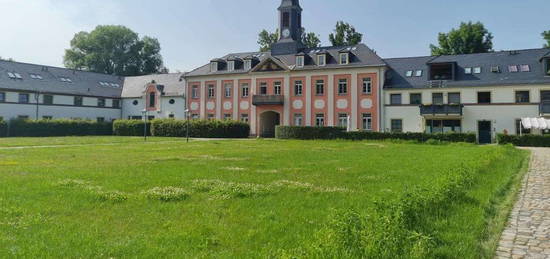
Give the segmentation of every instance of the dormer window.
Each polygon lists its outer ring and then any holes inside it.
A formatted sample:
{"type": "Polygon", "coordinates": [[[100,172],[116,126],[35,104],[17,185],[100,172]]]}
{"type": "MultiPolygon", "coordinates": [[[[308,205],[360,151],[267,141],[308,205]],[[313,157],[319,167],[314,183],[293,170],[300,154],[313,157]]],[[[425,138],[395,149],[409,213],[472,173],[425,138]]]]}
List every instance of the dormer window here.
{"type": "Polygon", "coordinates": [[[435,63],[430,65],[430,69],[429,78],[431,80],[454,80],[455,70],[455,63],[435,63]]]}
{"type": "Polygon", "coordinates": [[[228,64],[228,71],[234,71],[235,69],[235,61],[229,61],[228,64]]]}
{"type": "Polygon", "coordinates": [[[212,61],[210,65],[210,68],[211,72],[217,72],[218,70],[218,63],[214,61],[212,61]]]}
{"type": "Polygon", "coordinates": [[[252,67],[252,60],[248,59],[244,61],[244,66],[245,70],[250,70],[252,67]]]}
{"type": "Polygon", "coordinates": [[[300,67],[304,67],[304,56],[296,56],[296,66],[302,68],[300,67]]]}
{"type": "Polygon", "coordinates": [[[349,53],[340,53],[339,61],[341,65],[345,65],[349,64],[349,53]]]}
{"type": "Polygon", "coordinates": [[[406,71],[405,75],[407,76],[405,77],[412,77],[413,75],[413,70],[410,70],[406,71]]]}
{"type": "Polygon", "coordinates": [[[326,64],[326,55],[324,54],[320,55],[318,55],[317,58],[317,62],[318,66],[325,66],[326,64]]]}
{"type": "Polygon", "coordinates": [[[522,65],[520,66],[521,72],[530,72],[530,66],[527,64],[522,65]]]}
{"type": "Polygon", "coordinates": [[[548,59],[544,59],[544,68],[545,74],[546,76],[550,76],[550,58],[546,58],[548,59]]]}

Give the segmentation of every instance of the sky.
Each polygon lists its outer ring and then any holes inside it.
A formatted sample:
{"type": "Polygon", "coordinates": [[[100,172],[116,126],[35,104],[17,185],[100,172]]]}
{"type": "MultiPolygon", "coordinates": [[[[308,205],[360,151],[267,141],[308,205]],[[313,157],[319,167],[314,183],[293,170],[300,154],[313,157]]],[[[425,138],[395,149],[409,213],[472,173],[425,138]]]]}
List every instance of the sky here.
{"type": "MultiPolygon", "coordinates": [[[[165,65],[172,71],[189,71],[207,63],[212,59],[230,53],[258,51],[257,35],[263,28],[274,32],[277,28],[277,9],[281,0],[0,0],[0,57],[13,59],[20,62],[57,66],[62,66],[64,51],[70,47],[70,41],[76,32],[93,30],[97,25],[113,24],[126,26],[143,36],[155,37],[160,41],[165,65]]],[[[494,50],[541,48],[544,43],[540,33],[550,29],[550,0],[301,0],[303,24],[307,31],[318,33],[324,45],[329,45],[328,36],[334,29],[336,22],[342,20],[351,24],[364,35],[363,42],[373,49],[383,58],[430,55],[429,45],[437,42],[438,33],[448,31],[459,26],[462,21],[481,21],[494,36],[494,50]]]]}

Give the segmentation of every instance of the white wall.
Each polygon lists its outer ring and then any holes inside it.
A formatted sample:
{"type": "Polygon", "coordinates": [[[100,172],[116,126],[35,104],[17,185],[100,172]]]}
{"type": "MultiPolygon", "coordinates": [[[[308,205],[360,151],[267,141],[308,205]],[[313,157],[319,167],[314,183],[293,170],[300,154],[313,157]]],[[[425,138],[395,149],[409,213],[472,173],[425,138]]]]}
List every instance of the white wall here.
{"type": "MultiPolygon", "coordinates": [[[[185,119],[185,100],[183,96],[172,97],[162,96],[160,104],[159,111],[149,111],[147,116],[155,116],[155,118],[169,118],[169,114],[174,114],[174,119],[185,119]],[[176,102],[173,104],[169,104],[172,99],[176,102]]],[[[143,116],[142,112],[145,108],[145,97],[139,98],[124,98],[122,101],[122,118],[127,119],[133,116],[143,116]],[[137,105],[132,104],[134,101],[138,101],[137,105]]]]}

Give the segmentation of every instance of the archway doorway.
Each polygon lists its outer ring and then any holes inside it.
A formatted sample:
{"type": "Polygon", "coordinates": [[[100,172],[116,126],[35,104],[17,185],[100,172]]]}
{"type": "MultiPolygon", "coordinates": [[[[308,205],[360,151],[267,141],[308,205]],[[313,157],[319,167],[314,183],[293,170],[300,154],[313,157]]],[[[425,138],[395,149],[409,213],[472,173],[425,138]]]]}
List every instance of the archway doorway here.
{"type": "Polygon", "coordinates": [[[260,136],[263,137],[267,138],[271,138],[275,137],[275,127],[280,124],[280,114],[276,112],[272,111],[268,111],[263,113],[260,115],[260,136]]]}

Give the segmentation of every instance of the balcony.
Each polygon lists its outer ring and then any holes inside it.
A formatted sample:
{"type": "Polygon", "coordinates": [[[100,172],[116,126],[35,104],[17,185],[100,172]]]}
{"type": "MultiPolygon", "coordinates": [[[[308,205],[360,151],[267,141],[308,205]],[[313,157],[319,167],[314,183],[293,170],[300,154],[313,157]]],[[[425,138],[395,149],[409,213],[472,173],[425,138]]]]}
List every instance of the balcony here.
{"type": "Polygon", "coordinates": [[[546,101],[541,103],[540,102],[539,109],[540,115],[550,115],[550,102],[546,101]]]}
{"type": "Polygon", "coordinates": [[[463,105],[459,104],[444,104],[442,105],[421,105],[420,108],[420,112],[422,116],[462,116],[463,114],[463,105]]]}
{"type": "Polygon", "coordinates": [[[254,95],[253,98],[252,103],[257,106],[260,105],[283,105],[284,103],[284,96],[280,95],[254,95]]]}

